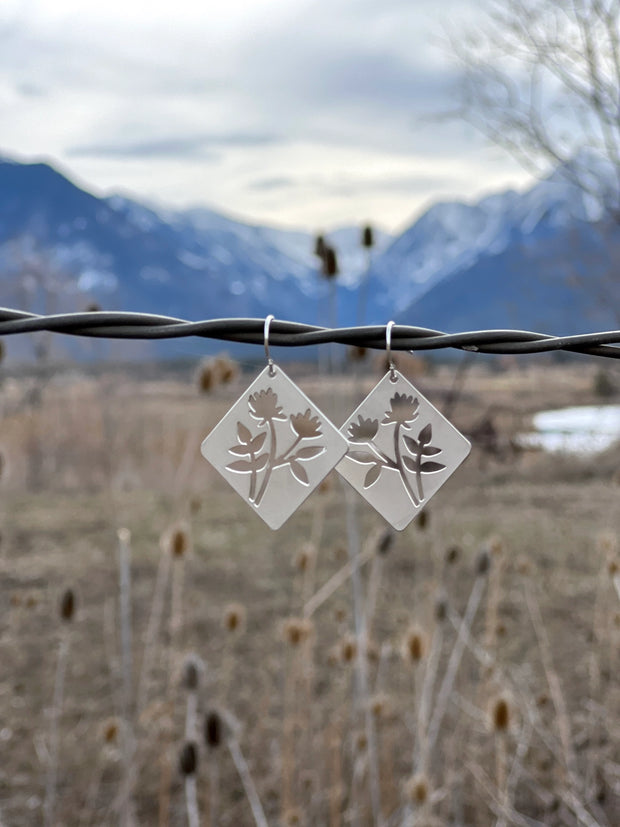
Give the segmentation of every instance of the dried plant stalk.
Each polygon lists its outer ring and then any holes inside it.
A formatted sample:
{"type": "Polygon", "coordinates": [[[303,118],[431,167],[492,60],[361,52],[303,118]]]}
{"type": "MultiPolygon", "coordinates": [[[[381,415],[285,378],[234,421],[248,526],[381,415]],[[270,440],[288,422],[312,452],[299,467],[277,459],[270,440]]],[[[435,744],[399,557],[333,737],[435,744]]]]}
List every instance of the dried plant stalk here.
{"type": "Polygon", "coordinates": [[[49,760],[47,772],[44,806],[44,827],[52,827],[54,821],[58,768],[59,736],[58,728],[63,702],[65,677],[70,648],[70,635],[67,629],[60,643],[57,662],[52,705],[49,744],[49,760]]]}
{"type": "Polygon", "coordinates": [[[454,644],[439,691],[428,729],[426,748],[430,754],[434,748],[447,707],[470,630],[483,594],[486,582],[486,569],[479,567],[468,601],[465,613],[454,644]]]}
{"type": "Polygon", "coordinates": [[[254,783],[250,773],[249,768],[236,738],[230,736],[227,740],[227,745],[241,781],[252,812],[256,827],[268,827],[268,823],[266,818],[254,783]]]}

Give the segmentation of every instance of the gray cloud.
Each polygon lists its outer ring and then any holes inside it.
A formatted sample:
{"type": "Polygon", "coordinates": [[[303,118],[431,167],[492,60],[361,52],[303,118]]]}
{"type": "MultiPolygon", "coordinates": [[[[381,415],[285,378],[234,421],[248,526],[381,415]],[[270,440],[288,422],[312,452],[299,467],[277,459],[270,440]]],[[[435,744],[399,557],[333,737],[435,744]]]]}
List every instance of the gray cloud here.
{"type": "Polygon", "coordinates": [[[10,128],[2,142],[18,151],[56,153],[60,159],[73,160],[77,171],[99,185],[135,188],[153,197],[199,198],[200,165],[208,166],[209,191],[214,202],[231,209],[263,211],[277,207],[285,217],[336,212],[348,203],[381,200],[384,205],[414,203],[445,190],[480,153],[482,142],[468,126],[430,120],[429,115],[450,109],[457,72],[436,46],[440,14],[472,13],[470,0],[326,0],[301,0],[279,7],[279,14],[249,15],[248,20],[228,18],[218,27],[214,11],[189,22],[174,20],[174,11],[153,16],[143,30],[126,23],[119,6],[118,19],[109,16],[101,27],[86,12],[80,27],[67,27],[60,17],[52,24],[39,21],[35,12],[0,30],[0,77],[8,102],[10,128]],[[147,165],[133,163],[137,159],[158,162],[156,177],[147,165]],[[463,163],[450,163],[444,176],[441,164],[460,155],[463,163]],[[342,171],[343,175],[317,175],[317,169],[342,171]],[[297,211],[284,208],[297,202],[297,211]]]}
{"type": "Polygon", "coordinates": [[[125,142],[114,140],[106,142],[79,145],[68,148],[66,152],[68,157],[73,157],[129,159],[133,158],[168,159],[172,158],[185,159],[217,160],[221,155],[213,149],[224,148],[229,146],[247,148],[268,145],[280,141],[276,136],[264,134],[239,133],[216,135],[178,136],[125,142]]]}
{"type": "Polygon", "coordinates": [[[18,82],[15,87],[18,94],[24,98],[44,98],[49,94],[49,90],[42,84],[25,81],[23,82],[18,82]]]}
{"type": "Polygon", "coordinates": [[[248,184],[248,188],[255,191],[274,191],[288,189],[298,186],[298,182],[291,177],[283,176],[274,176],[259,179],[252,181],[248,184]]]}
{"type": "Polygon", "coordinates": [[[362,178],[336,181],[324,187],[332,194],[342,196],[352,196],[364,193],[373,193],[377,194],[386,193],[418,195],[434,188],[438,188],[445,184],[447,176],[425,175],[414,175],[384,176],[370,180],[362,178]]]}
{"type": "MultiPolygon", "coordinates": [[[[384,150],[414,152],[421,135],[429,127],[422,121],[431,114],[448,110],[458,71],[444,59],[430,37],[431,23],[411,10],[416,4],[410,2],[408,11],[402,8],[387,15],[382,3],[360,5],[333,1],[327,16],[324,4],[316,0],[295,18],[275,26],[259,38],[248,40],[240,51],[240,90],[252,115],[277,123],[281,130],[300,140],[312,139],[384,150]]],[[[434,142],[437,133],[450,130],[443,126],[432,129],[434,142]]]]}
{"type": "Polygon", "coordinates": [[[260,178],[249,183],[248,188],[255,191],[277,191],[295,189],[312,190],[330,195],[352,197],[365,193],[384,194],[388,193],[417,195],[445,185],[449,176],[418,174],[374,177],[362,177],[342,176],[335,178],[301,176],[297,178],[284,176],[260,178]]]}
{"type": "MultiPolygon", "coordinates": [[[[279,132],[292,139],[410,151],[416,147],[415,119],[429,112],[446,109],[453,77],[452,70],[438,60],[429,41],[429,0],[397,0],[350,2],[346,0],[305,0],[291,13],[262,21],[254,31],[239,30],[224,53],[226,60],[214,59],[201,42],[201,34],[208,39],[208,31],[184,32],[177,39],[172,31],[164,52],[147,38],[131,49],[125,32],[115,43],[90,31],[84,39],[65,29],[48,38],[26,22],[12,28],[0,56],[0,71],[19,78],[24,89],[41,87],[43,78],[51,93],[61,95],[67,90],[93,96],[99,93],[105,95],[108,136],[104,141],[84,139],[70,150],[71,157],[171,157],[204,158],[207,148],[223,146],[248,147],[271,143],[274,123],[279,132]],[[224,130],[232,129],[235,133],[214,143],[210,136],[196,135],[213,105],[224,130]],[[180,137],[171,139],[138,140],[136,136],[158,132],[156,124],[174,116],[180,137]],[[264,132],[264,140],[249,140],[238,127],[251,123],[253,133],[264,132]],[[179,100],[186,99],[193,108],[178,117],[179,100]],[[130,144],[120,136],[132,135],[130,144]]],[[[445,0],[452,7],[466,0],[445,0]]]]}

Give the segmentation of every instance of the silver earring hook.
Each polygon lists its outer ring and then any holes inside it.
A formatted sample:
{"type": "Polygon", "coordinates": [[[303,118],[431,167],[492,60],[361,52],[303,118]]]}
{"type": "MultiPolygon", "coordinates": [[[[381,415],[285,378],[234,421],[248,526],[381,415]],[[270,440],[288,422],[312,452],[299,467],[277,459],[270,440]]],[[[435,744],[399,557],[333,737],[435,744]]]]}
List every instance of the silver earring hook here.
{"type": "Polygon", "coordinates": [[[266,317],[264,325],[264,344],[265,352],[269,369],[269,376],[275,376],[275,369],[273,359],[271,358],[269,344],[269,331],[271,322],[275,319],[274,315],[271,314],[266,317]]]}
{"type": "Polygon", "coordinates": [[[389,321],[386,327],[386,355],[390,373],[390,381],[395,382],[397,378],[395,365],[392,357],[391,346],[391,341],[392,329],[395,325],[395,321],[389,321]]]}

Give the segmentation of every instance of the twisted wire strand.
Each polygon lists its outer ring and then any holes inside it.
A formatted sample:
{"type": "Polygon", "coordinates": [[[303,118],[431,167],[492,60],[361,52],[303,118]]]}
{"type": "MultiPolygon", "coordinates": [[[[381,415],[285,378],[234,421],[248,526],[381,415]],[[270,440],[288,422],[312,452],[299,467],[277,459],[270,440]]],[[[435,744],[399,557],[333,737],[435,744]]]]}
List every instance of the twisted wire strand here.
{"type": "MultiPolygon", "coordinates": [[[[0,336],[44,331],[75,336],[98,338],[146,340],[181,338],[192,336],[241,343],[263,345],[264,319],[230,318],[191,321],[157,314],[100,311],[51,315],[39,315],[8,308],[0,308],[0,336]]],[[[437,350],[449,348],[491,354],[521,354],[563,351],[620,359],[620,330],[606,331],[568,336],[553,336],[537,332],[517,330],[478,330],[451,334],[417,326],[393,325],[391,335],[392,350],[409,351],[437,350]]],[[[274,320],[270,326],[269,340],[271,346],[300,347],[331,343],[385,350],[386,325],[329,328],[283,320],[274,320]]]]}

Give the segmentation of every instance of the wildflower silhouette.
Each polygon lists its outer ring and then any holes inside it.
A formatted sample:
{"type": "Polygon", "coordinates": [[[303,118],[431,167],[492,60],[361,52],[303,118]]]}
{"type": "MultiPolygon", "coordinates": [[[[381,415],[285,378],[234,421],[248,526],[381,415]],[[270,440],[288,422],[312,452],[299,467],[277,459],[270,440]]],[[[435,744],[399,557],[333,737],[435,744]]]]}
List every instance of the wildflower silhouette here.
{"type": "Polygon", "coordinates": [[[432,427],[431,422],[422,428],[416,439],[405,434],[401,434],[401,429],[410,430],[412,424],[419,415],[419,399],[403,394],[397,393],[390,399],[390,410],[385,412],[381,427],[393,425],[393,456],[388,455],[373,442],[380,428],[378,420],[366,419],[359,415],[357,423],[353,422],[349,425],[348,438],[351,443],[368,445],[369,450],[350,450],[346,456],[354,462],[371,465],[364,478],[364,489],[369,488],[378,481],[383,470],[387,468],[398,471],[407,492],[415,505],[419,506],[425,499],[422,478],[422,474],[438,472],[446,468],[443,464],[433,461],[423,461],[423,457],[439,455],[442,449],[430,444],[432,440],[432,427]],[[413,490],[407,472],[414,475],[417,491],[413,490]],[[402,444],[411,456],[403,456],[401,448],[402,444]]]}
{"type": "Polygon", "coordinates": [[[259,428],[266,426],[267,430],[254,435],[249,427],[239,420],[237,424],[237,439],[239,444],[232,446],[228,450],[232,455],[246,457],[247,459],[236,460],[227,465],[227,469],[236,473],[250,473],[249,501],[258,506],[262,500],[268,487],[272,473],[277,468],[288,466],[295,479],[304,485],[309,485],[308,473],[301,463],[316,458],[326,450],[323,445],[297,446],[304,440],[312,440],[322,436],[320,418],[311,415],[311,409],[288,416],[279,404],[277,394],[270,388],[250,395],[248,399],[248,412],[253,419],[257,420],[259,428]],[[275,422],[288,420],[295,437],[291,444],[278,455],[277,436],[275,422]],[[262,477],[259,488],[259,476],[262,472],[262,477]],[[263,449],[268,440],[268,450],[263,449]]]}

